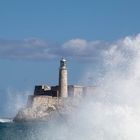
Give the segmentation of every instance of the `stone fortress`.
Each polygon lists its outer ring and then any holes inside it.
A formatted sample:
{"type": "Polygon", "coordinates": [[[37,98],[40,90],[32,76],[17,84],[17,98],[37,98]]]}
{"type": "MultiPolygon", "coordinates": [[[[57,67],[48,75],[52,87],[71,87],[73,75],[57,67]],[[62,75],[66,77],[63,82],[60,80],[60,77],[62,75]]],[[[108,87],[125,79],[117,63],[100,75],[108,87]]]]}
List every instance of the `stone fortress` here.
{"type": "Polygon", "coordinates": [[[83,96],[91,91],[92,91],[96,88],[93,86],[88,86],[72,85],[68,85],[68,74],[67,70],[66,59],[62,58],[60,61],[59,76],[59,85],[55,86],[41,85],[35,86],[34,95],[35,96],[41,96],[45,95],[48,96],[64,98],[78,96],[83,96]]]}
{"type": "Polygon", "coordinates": [[[28,98],[27,106],[19,111],[15,118],[14,119],[15,121],[19,121],[38,120],[47,120],[51,118],[53,117],[51,116],[58,116],[58,111],[60,115],[64,114],[68,114],[68,112],[70,112],[75,108],[72,106],[75,106],[73,100],[76,99],[76,100],[76,104],[78,100],[77,99],[83,97],[88,94],[92,93],[95,89],[95,86],[88,86],[72,85],[68,85],[68,78],[67,63],[66,59],[62,58],[60,61],[59,76],[59,84],[55,86],[41,85],[39,85],[35,86],[34,93],[34,95],[30,95],[28,98]]]}

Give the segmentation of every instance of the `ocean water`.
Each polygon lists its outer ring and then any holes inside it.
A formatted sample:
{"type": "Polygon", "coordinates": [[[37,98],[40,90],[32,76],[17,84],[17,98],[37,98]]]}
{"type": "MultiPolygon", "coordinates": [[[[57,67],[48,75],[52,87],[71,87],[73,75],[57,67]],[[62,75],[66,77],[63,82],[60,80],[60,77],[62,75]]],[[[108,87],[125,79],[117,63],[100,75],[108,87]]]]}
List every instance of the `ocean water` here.
{"type": "Polygon", "coordinates": [[[14,123],[0,123],[0,139],[3,140],[20,140],[29,139],[28,134],[29,136],[30,132],[29,129],[32,130],[32,126],[31,124],[27,124],[19,123],[20,124],[14,123]]]}
{"type": "Polygon", "coordinates": [[[61,121],[61,122],[57,120],[58,121],[52,122],[27,122],[17,123],[13,122],[9,123],[0,123],[0,140],[60,140],[73,139],[71,138],[75,139],[74,137],[78,138],[78,140],[80,136],[81,138],[81,134],[75,135],[73,134],[76,134],[75,132],[73,133],[73,125],[69,124],[71,123],[66,121],[61,121]],[[71,132],[72,129],[72,134],[71,132]]]}
{"type": "Polygon", "coordinates": [[[0,140],[49,140],[49,139],[51,140],[51,138],[47,137],[47,124],[45,123],[40,122],[40,123],[27,122],[25,123],[0,123],[0,140]],[[46,133],[46,135],[43,134],[45,129],[46,133]]]}

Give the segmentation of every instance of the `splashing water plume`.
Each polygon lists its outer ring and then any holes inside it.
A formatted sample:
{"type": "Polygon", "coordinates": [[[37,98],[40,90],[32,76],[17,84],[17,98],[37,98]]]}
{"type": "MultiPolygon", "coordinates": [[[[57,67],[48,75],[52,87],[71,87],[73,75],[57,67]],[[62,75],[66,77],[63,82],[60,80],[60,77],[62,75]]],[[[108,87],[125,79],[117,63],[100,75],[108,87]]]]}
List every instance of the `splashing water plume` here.
{"type": "Polygon", "coordinates": [[[127,37],[112,44],[108,48],[103,50],[99,56],[102,57],[103,66],[105,71],[103,77],[98,77],[99,85],[91,96],[86,98],[83,104],[79,108],[78,112],[76,114],[72,114],[71,118],[68,120],[67,124],[60,126],[55,126],[54,132],[59,132],[54,134],[56,138],[61,139],[86,140],[84,139],[93,140],[136,140],[140,140],[139,128],[140,130],[140,85],[140,35],[132,37],[127,37]]]}
{"type": "MultiPolygon", "coordinates": [[[[100,83],[93,95],[92,99],[88,99],[82,110],[82,113],[79,114],[79,120],[82,125],[83,121],[87,123],[83,125],[83,129],[87,131],[87,135],[92,137],[88,139],[92,139],[99,140],[97,139],[110,140],[114,139],[117,140],[136,140],[140,139],[139,128],[140,130],[140,101],[139,103],[140,95],[140,38],[140,34],[135,37],[126,37],[125,39],[121,40],[116,43],[111,45],[107,50],[103,50],[102,54],[103,58],[105,72],[104,76],[99,78],[100,83]],[[83,117],[84,115],[84,119],[82,119],[83,117]]],[[[86,138],[83,134],[83,139],[86,138]]]]}
{"type": "Polygon", "coordinates": [[[0,101],[4,102],[1,107],[1,110],[0,117],[2,117],[8,116],[10,118],[14,117],[18,111],[20,109],[24,107],[25,107],[27,100],[28,94],[29,96],[32,92],[28,90],[26,91],[20,91],[10,88],[6,88],[8,89],[4,92],[2,93],[6,93],[2,96],[1,97],[0,101]],[[1,114],[1,113],[5,115],[3,116],[1,114]]]}

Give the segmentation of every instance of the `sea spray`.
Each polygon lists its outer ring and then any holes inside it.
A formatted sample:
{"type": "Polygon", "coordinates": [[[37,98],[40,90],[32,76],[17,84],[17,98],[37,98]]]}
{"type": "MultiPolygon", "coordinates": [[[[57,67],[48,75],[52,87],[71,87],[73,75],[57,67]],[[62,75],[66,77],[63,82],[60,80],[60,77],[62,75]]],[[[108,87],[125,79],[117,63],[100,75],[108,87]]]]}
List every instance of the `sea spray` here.
{"type": "MultiPolygon", "coordinates": [[[[84,101],[80,105],[78,109],[77,113],[73,113],[67,122],[63,124],[58,124],[54,125],[53,130],[53,135],[52,139],[61,139],[86,140],[84,139],[93,140],[136,140],[140,140],[139,128],[140,130],[140,85],[140,55],[139,57],[140,51],[140,35],[133,37],[127,37],[114,43],[110,45],[107,49],[100,52],[101,53],[104,71],[104,75],[102,77],[98,77],[99,83],[95,90],[90,97],[86,97],[84,101]]],[[[92,74],[94,70],[90,71],[86,71],[92,74]]],[[[50,132],[47,136],[52,135],[51,129],[50,132]]]]}
{"type": "Polygon", "coordinates": [[[22,108],[26,105],[27,101],[27,99],[28,95],[32,93],[30,90],[22,91],[16,90],[12,88],[7,88],[7,90],[2,92],[1,94],[1,98],[0,100],[2,103],[0,117],[14,117],[20,108],[22,108]]]}

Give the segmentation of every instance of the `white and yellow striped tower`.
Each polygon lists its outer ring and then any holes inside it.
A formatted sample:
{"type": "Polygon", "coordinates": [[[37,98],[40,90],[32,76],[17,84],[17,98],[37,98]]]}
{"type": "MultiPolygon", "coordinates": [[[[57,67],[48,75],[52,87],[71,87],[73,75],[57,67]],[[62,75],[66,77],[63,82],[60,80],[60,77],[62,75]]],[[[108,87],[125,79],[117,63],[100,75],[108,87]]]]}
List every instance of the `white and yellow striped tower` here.
{"type": "Polygon", "coordinates": [[[67,77],[68,73],[67,72],[66,59],[62,58],[60,61],[59,76],[59,95],[60,97],[64,97],[64,98],[68,97],[68,78],[67,77]]]}

